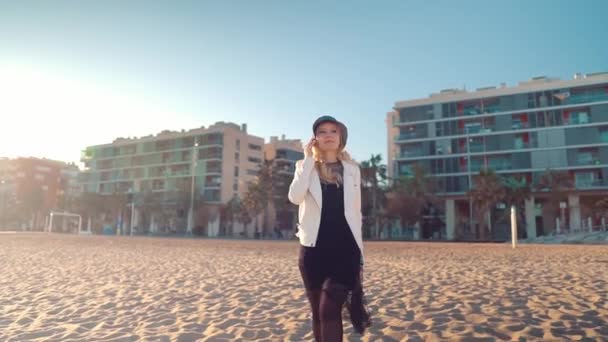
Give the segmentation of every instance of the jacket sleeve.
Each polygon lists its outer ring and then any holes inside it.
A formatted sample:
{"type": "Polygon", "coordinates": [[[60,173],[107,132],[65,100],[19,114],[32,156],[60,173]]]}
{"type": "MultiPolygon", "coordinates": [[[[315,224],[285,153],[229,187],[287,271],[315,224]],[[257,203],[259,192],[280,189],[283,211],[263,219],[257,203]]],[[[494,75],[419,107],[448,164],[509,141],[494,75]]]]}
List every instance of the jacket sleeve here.
{"type": "Polygon", "coordinates": [[[291,202],[296,205],[300,205],[304,200],[305,196],[309,189],[310,177],[312,171],[314,167],[314,160],[312,156],[309,156],[304,159],[297,162],[295,169],[294,177],[290,186],[289,189],[288,197],[291,202]]]}

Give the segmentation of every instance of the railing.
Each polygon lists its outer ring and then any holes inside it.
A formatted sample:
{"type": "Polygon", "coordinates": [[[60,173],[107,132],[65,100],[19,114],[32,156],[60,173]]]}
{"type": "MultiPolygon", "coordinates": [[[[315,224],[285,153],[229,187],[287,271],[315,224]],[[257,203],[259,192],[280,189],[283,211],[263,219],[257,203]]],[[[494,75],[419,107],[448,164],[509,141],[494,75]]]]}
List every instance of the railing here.
{"type": "Polygon", "coordinates": [[[421,150],[413,150],[411,151],[403,151],[399,154],[399,158],[407,158],[421,156],[425,155],[425,153],[421,150]]]}
{"type": "Polygon", "coordinates": [[[596,95],[572,95],[567,98],[563,101],[563,104],[575,104],[586,103],[591,102],[604,101],[608,100],[608,94],[598,94],[596,95]]]}
{"type": "Polygon", "coordinates": [[[608,181],[599,179],[600,180],[583,180],[575,181],[575,187],[581,189],[589,188],[604,187],[608,187],[608,181]]]}
{"type": "Polygon", "coordinates": [[[413,139],[420,138],[426,138],[427,136],[427,134],[420,132],[411,132],[409,133],[404,133],[400,134],[397,136],[395,138],[396,141],[403,140],[413,139]]]}

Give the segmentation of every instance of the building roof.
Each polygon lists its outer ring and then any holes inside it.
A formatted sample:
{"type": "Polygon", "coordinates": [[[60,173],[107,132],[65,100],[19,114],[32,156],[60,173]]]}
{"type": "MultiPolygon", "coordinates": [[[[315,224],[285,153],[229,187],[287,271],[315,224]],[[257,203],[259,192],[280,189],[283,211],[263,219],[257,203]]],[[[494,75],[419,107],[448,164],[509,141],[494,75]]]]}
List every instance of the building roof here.
{"type": "Polygon", "coordinates": [[[416,99],[400,101],[395,102],[394,109],[398,110],[403,108],[468,100],[518,94],[545,90],[558,89],[599,84],[608,82],[608,72],[601,72],[589,74],[576,74],[572,80],[562,80],[545,76],[535,77],[527,81],[522,81],[516,86],[508,87],[504,83],[497,87],[486,87],[478,88],[473,93],[462,89],[446,89],[442,90],[438,93],[433,93],[427,98],[416,99]]]}

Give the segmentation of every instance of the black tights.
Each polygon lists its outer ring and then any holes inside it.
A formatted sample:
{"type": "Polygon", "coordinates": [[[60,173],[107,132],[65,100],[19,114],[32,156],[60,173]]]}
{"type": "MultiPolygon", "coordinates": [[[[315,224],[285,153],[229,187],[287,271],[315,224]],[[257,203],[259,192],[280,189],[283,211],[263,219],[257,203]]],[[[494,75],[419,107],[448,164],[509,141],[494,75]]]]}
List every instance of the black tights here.
{"type": "Polygon", "coordinates": [[[317,342],[329,342],[342,341],[343,336],[342,315],[342,308],[346,298],[346,289],[340,284],[333,283],[328,279],[323,284],[322,289],[311,289],[306,291],[312,310],[312,323],[314,335],[317,342]]]}

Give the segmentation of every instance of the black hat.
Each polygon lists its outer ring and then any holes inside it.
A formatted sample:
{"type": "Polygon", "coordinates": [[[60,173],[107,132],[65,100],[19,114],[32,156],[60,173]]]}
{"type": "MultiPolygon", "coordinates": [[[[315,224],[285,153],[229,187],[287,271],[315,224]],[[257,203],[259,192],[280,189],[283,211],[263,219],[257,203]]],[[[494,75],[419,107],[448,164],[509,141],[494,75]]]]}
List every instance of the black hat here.
{"type": "Polygon", "coordinates": [[[316,131],[318,127],[319,126],[323,123],[330,122],[340,126],[341,130],[340,139],[340,143],[341,147],[345,146],[347,141],[348,133],[346,126],[341,122],[337,120],[332,116],[326,115],[318,117],[313,124],[313,134],[316,134],[316,131]]]}

